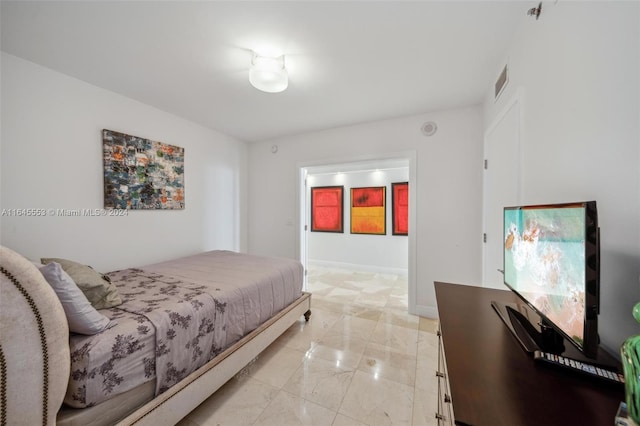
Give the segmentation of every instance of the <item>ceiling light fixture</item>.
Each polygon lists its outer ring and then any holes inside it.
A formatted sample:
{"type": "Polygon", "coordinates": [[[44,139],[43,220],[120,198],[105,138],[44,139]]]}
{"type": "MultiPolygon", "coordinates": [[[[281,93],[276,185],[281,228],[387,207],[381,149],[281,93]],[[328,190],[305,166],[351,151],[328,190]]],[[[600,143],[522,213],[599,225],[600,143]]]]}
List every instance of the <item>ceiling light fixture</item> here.
{"type": "Polygon", "coordinates": [[[277,57],[271,57],[259,55],[253,51],[252,64],[249,74],[249,81],[256,89],[270,93],[276,93],[284,91],[288,86],[288,74],[285,66],[284,55],[277,57]]]}

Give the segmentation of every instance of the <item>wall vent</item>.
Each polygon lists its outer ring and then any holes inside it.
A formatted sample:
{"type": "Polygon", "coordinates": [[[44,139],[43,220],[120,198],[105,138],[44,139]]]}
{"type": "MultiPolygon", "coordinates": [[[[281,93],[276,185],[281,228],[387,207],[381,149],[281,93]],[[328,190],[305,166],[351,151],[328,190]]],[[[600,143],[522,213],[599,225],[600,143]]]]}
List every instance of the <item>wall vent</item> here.
{"type": "Polygon", "coordinates": [[[506,64],[498,77],[495,83],[494,88],[494,101],[497,100],[509,81],[508,76],[508,65],[506,64]]]}

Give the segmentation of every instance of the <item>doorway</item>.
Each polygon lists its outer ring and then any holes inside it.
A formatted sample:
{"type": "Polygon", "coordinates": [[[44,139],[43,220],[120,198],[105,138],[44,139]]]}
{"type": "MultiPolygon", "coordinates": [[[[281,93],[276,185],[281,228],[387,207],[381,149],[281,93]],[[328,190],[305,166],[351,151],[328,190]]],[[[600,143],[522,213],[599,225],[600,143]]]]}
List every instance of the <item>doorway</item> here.
{"type": "MultiPolygon", "coordinates": [[[[396,180],[402,176],[396,171],[404,169],[409,184],[409,229],[415,229],[415,193],[416,157],[415,152],[402,152],[379,157],[346,159],[302,164],[298,165],[298,176],[299,180],[298,191],[299,210],[298,219],[298,250],[301,262],[305,269],[305,290],[308,284],[307,280],[310,267],[310,253],[316,257],[319,250],[314,250],[314,238],[326,241],[340,237],[347,239],[361,236],[350,234],[349,223],[350,187],[359,186],[377,186],[375,174],[381,175],[387,172],[390,177],[384,184],[391,190],[389,179],[396,180]],[[344,184],[343,234],[340,236],[314,232],[312,236],[309,225],[311,216],[310,207],[310,186],[330,186],[325,183],[344,184]],[[367,179],[358,181],[358,176],[362,177],[367,174],[371,175],[367,179]],[[369,182],[372,184],[362,184],[357,182],[369,182]]],[[[410,231],[408,236],[392,236],[391,229],[387,226],[386,238],[394,244],[405,244],[404,265],[396,268],[397,272],[405,271],[407,291],[406,309],[410,313],[415,313],[416,292],[415,277],[415,239],[410,231]]],[[[356,264],[363,266],[366,262],[347,256],[342,256],[338,253],[321,267],[340,266],[340,260],[348,258],[349,262],[344,262],[346,267],[356,264]]],[[[368,241],[376,244],[382,241],[382,236],[367,235],[368,241]]],[[[386,208],[388,217],[391,217],[391,198],[389,195],[386,208]]],[[[369,266],[369,271],[365,268],[364,272],[374,272],[378,269],[375,264],[369,266]]],[[[393,266],[387,266],[388,272],[394,273],[393,266]]],[[[384,178],[378,184],[383,185],[384,178]]],[[[313,262],[317,266],[319,262],[313,262]]]]}

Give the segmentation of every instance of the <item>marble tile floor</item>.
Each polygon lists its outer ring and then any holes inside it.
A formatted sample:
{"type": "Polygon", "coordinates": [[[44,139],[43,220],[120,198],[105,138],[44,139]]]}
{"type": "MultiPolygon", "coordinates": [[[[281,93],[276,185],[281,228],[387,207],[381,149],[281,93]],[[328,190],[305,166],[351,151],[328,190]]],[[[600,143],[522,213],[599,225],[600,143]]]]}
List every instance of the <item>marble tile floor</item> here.
{"type": "Polygon", "coordinates": [[[279,426],[310,425],[356,426],[363,425],[406,425],[423,426],[436,425],[437,383],[435,373],[437,362],[437,321],[407,314],[407,280],[404,276],[349,271],[315,267],[308,275],[308,291],[312,292],[312,314],[308,324],[301,318],[251,363],[178,424],[182,426],[257,425],[279,426]]]}

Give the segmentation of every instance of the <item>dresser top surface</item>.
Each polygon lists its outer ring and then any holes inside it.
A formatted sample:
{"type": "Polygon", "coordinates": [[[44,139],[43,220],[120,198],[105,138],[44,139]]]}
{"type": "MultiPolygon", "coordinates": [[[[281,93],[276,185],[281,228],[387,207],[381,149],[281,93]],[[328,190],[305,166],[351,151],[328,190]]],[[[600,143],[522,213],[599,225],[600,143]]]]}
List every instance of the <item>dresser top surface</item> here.
{"type": "Polygon", "coordinates": [[[624,400],[624,387],[613,384],[609,384],[534,362],[532,356],[523,350],[491,306],[491,300],[506,303],[518,302],[517,296],[509,291],[437,282],[435,286],[440,320],[440,324],[456,421],[472,425],[548,425],[561,424],[600,425],[613,424],[616,411],[620,402],[624,400]]]}

